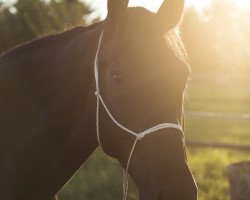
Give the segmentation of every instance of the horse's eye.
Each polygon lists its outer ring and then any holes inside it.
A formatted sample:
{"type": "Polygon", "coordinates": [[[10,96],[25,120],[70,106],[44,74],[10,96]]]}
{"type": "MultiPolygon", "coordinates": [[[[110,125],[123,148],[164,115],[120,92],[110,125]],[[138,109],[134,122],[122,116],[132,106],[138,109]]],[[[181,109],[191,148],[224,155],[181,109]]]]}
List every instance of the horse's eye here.
{"type": "Polygon", "coordinates": [[[112,72],[111,74],[114,81],[118,83],[122,83],[123,81],[123,75],[122,77],[121,73],[117,72],[112,72]]]}

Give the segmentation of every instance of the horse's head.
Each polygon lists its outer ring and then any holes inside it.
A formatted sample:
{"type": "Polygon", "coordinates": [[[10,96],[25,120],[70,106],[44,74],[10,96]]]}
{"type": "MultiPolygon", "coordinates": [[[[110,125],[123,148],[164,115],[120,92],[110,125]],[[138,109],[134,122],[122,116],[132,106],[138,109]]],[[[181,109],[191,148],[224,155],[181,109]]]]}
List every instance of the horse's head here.
{"type": "MultiPolygon", "coordinates": [[[[166,0],[156,14],[150,12],[142,8],[127,8],[127,0],[109,0],[108,15],[103,27],[104,34],[98,60],[99,64],[99,76],[101,93],[110,111],[119,122],[130,129],[139,132],[161,123],[182,123],[183,108],[183,94],[190,71],[188,66],[185,62],[185,51],[178,35],[173,29],[178,25],[183,11],[184,0],[166,0]]],[[[195,200],[197,196],[197,189],[186,159],[182,132],[176,129],[164,129],[147,136],[142,140],[138,142],[130,164],[129,172],[138,187],[141,200],[195,200]]],[[[105,111],[101,107],[100,120],[101,142],[105,152],[119,160],[125,168],[132,145],[135,138],[117,127],[110,119],[105,111]]]]}

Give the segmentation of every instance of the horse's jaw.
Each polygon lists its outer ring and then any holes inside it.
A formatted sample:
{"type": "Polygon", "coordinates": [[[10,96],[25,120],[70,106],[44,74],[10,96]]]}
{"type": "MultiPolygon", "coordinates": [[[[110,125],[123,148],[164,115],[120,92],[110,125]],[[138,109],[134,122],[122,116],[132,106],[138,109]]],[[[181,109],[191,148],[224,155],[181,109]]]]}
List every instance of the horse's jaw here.
{"type": "Polygon", "coordinates": [[[139,199],[142,200],[197,200],[197,187],[186,160],[184,143],[182,134],[176,130],[162,130],[154,135],[150,136],[143,141],[139,142],[134,154],[132,158],[129,172],[139,190],[139,199]]]}

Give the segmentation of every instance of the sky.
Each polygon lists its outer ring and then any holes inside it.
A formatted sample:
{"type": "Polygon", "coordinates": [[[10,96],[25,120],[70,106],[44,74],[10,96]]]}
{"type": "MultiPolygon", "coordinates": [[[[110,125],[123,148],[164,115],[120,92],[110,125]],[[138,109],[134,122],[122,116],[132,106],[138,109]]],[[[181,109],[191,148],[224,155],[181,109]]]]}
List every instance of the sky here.
{"type": "MultiPolygon", "coordinates": [[[[107,0],[80,0],[87,3],[88,4],[96,10],[97,10],[93,15],[92,17],[98,16],[100,15],[102,19],[105,18],[107,11],[106,7],[107,3],[107,0]]],[[[130,0],[129,6],[141,6],[145,7],[150,10],[156,12],[160,6],[163,1],[164,0],[130,0]]],[[[196,10],[201,12],[204,8],[208,7],[211,3],[211,0],[186,0],[186,6],[192,6],[196,8],[196,10]]],[[[250,0],[233,0],[231,1],[235,1],[238,6],[243,9],[247,9],[246,8],[250,9],[250,0]]],[[[0,0],[0,2],[4,2],[5,3],[10,4],[18,0],[0,0]]]]}
{"type": "MultiPolygon", "coordinates": [[[[98,16],[101,16],[101,19],[104,19],[107,13],[107,0],[80,0],[84,2],[85,2],[95,9],[97,11],[93,13],[92,14],[89,19],[91,19],[89,21],[94,18],[98,16]]],[[[150,10],[154,12],[156,12],[160,6],[162,4],[163,0],[130,0],[129,2],[129,6],[141,6],[145,7],[150,10]]],[[[185,0],[186,7],[188,7],[193,6],[198,12],[202,13],[203,9],[209,7],[211,4],[211,0],[185,0]]],[[[230,1],[234,1],[239,8],[244,9],[250,9],[250,0],[227,0],[230,1]]]]}
{"type": "MultiPolygon", "coordinates": [[[[98,16],[101,16],[101,19],[105,18],[107,11],[106,6],[107,8],[107,0],[80,0],[84,2],[85,2],[97,11],[91,15],[89,19],[90,20],[98,16]]],[[[145,7],[150,10],[154,12],[156,12],[160,6],[162,4],[163,0],[130,0],[129,2],[129,6],[141,6],[145,7]]],[[[199,11],[201,11],[204,7],[209,6],[211,0],[186,0],[186,6],[190,6],[192,5],[199,11]]],[[[0,2],[3,2],[7,4],[12,4],[18,0],[0,0],[0,2]]],[[[250,0],[236,0],[239,1],[249,1],[250,3],[250,0]]]]}
{"type": "MultiPolygon", "coordinates": [[[[156,12],[160,6],[163,1],[164,0],[130,0],[129,2],[129,6],[141,6],[145,7],[150,10],[154,12],[156,12]]],[[[85,2],[86,2],[94,8],[97,9],[97,13],[93,14],[96,15],[100,14],[102,19],[103,18],[106,16],[106,8],[107,0],[81,0],[85,2]]],[[[186,6],[193,6],[199,11],[208,6],[209,6],[210,2],[210,0],[186,0],[186,6]]],[[[240,0],[243,1],[245,0],[240,0]]],[[[250,0],[246,0],[248,1],[250,0]]]]}

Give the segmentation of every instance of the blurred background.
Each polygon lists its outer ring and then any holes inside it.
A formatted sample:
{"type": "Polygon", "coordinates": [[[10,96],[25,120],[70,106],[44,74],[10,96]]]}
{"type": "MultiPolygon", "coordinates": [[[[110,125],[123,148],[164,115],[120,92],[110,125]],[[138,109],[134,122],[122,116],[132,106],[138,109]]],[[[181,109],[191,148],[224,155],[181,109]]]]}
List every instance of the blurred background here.
{"type": "MultiPolygon", "coordinates": [[[[230,193],[227,166],[233,163],[245,161],[250,161],[250,152],[240,150],[250,143],[250,20],[250,0],[187,0],[184,18],[180,28],[182,37],[187,50],[192,68],[191,80],[187,89],[185,101],[186,119],[186,135],[188,158],[199,188],[199,200],[230,200],[230,193]]],[[[78,25],[86,26],[103,19],[106,13],[106,0],[0,0],[0,54],[26,41],[52,33],[62,31],[78,25]]],[[[97,150],[93,155],[59,193],[59,198],[63,200],[80,200],[85,199],[112,200],[121,199],[122,193],[122,171],[118,163],[105,156],[101,150],[97,150]]],[[[135,0],[130,2],[130,6],[141,5],[155,12],[163,0],[135,0]]],[[[131,180],[129,195],[129,199],[137,200],[137,191],[131,180]]]]}

